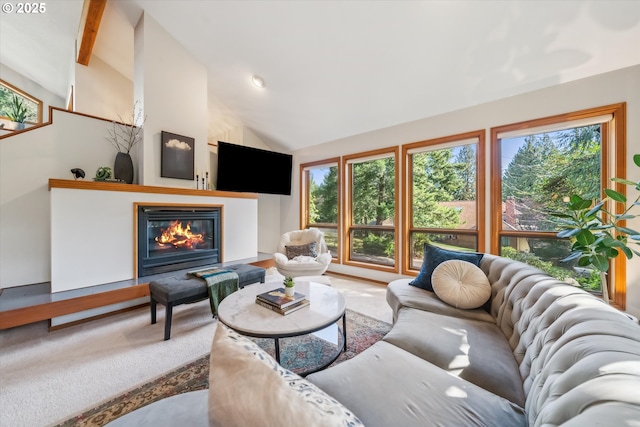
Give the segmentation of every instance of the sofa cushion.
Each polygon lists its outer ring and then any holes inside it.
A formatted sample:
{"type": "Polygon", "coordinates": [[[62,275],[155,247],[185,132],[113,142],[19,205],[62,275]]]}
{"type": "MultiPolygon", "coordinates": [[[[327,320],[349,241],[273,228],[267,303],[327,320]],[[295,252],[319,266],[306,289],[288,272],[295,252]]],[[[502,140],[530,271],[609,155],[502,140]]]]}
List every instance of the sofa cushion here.
{"type": "Polygon", "coordinates": [[[479,308],[491,297],[491,287],[487,278],[483,271],[478,267],[470,262],[459,260],[450,260],[442,263],[435,268],[432,277],[432,283],[435,294],[441,299],[447,303],[457,308],[468,309],[479,308]]]}
{"type": "Polygon", "coordinates": [[[407,351],[445,370],[450,373],[511,401],[520,406],[524,406],[525,398],[517,363],[505,337],[496,325],[488,322],[450,317],[415,309],[406,308],[401,310],[393,329],[385,336],[383,340],[407,351]]]}
{"type": "Polygon", "coordinates": [[[388,426],[419,427],[440,425],[455,426],[526,426],[524,410],[517,405],[469,382],[452,375],[428,362],[387,342],[379,341],[356,357],[325,370],[310,375],[306,378],[337,399],[349,402],[349,407],[367,427],[388,426]]]}
{"type": "Polygon", "coordinates": [[[467,319],[472,319],[494,323],[493,317],[486,311],[480,308],[476,309],[465,310],[456,308],[444,302],[437,297],[435,293],[409,285],[410,279],[398,279],[391,282],[387,287],[386,300],[392,309],[394,322],[401,308],[408,307],[449,316],[467,319]]]}
{"type": "Polygon", "coordinates": [[[445,261],[455,259],[467,261],[479,266],[480,261],[482,260],[483,254],[479,253],[455,251],[447,250],[425,242],[424,247],[424,257],[420,272],[416,278],[409,283],[412,285],[426,290],[433,291],[431,277],[434,270],[439,264],[445,261]]]}
{"type": "Polygon", "coordinates": [[[240,335],[219,323],[212,345],[210,360],[209,387],[209,418],[211,426],[231,427],[236,426],[280,426],[293,425],[316,426],[358,426],[363,425],[353,413],[331,397],[306,380],[282,367],[254,342],[240,335]]]}

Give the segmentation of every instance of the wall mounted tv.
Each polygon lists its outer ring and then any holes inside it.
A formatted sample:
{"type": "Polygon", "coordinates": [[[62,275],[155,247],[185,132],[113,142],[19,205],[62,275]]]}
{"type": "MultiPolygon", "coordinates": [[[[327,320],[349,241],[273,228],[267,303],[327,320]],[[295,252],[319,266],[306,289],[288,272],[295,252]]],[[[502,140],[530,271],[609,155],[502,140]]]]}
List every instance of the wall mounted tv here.
{"type": "Polygon", "coordinates": [[[292,165],[292,156],[287,154],[218,141],[217,180],[216,189],[222,191],[247,192],[286,195],[291,195],[292,165]]]}

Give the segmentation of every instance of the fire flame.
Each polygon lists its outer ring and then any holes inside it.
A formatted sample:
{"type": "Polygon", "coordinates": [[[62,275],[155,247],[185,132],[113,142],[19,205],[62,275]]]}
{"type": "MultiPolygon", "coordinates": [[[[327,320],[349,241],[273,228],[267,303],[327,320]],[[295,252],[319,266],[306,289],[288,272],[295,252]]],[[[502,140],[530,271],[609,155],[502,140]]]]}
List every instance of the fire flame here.
{"type": "Polygon", "coordinates": [[[192,249],[199,244],[204,242],[204,234],[193,234],[191,231],[189,222],[184,229],[182,223],[177,220],[171,223],[168,228],[162,231],[162,235],[154,239],[161,245],[172,245],[175,247],[184,247],[192,249]]]}

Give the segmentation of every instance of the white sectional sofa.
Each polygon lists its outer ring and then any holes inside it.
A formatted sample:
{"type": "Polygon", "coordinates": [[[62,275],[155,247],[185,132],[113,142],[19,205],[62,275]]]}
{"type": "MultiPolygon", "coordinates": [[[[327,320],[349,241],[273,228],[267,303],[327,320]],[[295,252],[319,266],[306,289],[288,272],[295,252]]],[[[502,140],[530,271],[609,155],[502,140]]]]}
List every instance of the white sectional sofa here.
{"type": "Polygon", "coordinates": [[[481,308],[462,310],[443,302],[435,293],[409,285],[411,279],[396,280],[388,285],[387,300],[394,312],[394,327],[383,339],[353,358],[303,379],[285,370],[253,342],[219,325],[212,347],[209,391],[203,390],[165,399],[126,415],[109,425],[204,425],[230,427],[250,425],[273,426],[413,427],[442,426],[462,427],[559,426],[572,427],[640,425],[640,327],[635,320],[582,290],[565,284],[526,264],[486,254],[478,264],[492,288],[489,301],[481,308]]]}
{"type": "Polygon", "coordinates": [[[350,360],[306,378],[347,407],[367,426],[594,426],[638,426],[640,422],[640,327],[633,319],[580,289],[565,284],[526,264],[486,254],[478,264],[488,278],[491,288],[491,298],[482,308],[463,310],[444,303],[434,293],[409,285],[410,279],[396,280],[388,285],[387,300],[394,312],[394,327],[384,339],[350,360]]]}

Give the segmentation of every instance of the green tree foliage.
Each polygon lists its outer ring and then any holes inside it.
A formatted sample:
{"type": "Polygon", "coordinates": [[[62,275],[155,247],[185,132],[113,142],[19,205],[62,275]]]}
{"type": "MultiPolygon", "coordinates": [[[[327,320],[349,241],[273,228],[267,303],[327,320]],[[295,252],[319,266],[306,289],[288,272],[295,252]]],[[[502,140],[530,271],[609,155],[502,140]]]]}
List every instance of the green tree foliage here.
{"type": "Polygon", "coordinates": [[[455,157],[454,163],[456,166],[458,176],[462,184],[459,190],[456,191],[453,195],[454,200],[476,200],[476,156],[475,145],[464,145],[458,152],[455,157]]]}
{"type": "Polygon", "coordinates": [[[600,193],[600,125],[594,125],[548,134],[532,135],[525,138],[524,143],[518,150],[504,172],[502,191],[503,201],[510,197],[515,201],[519,215],[519,230],[553,231],[557,229],[557,219],[549,215],[549,211],[559,209],[564,203],[562,195],[571,194],[585,194],[592,198],[598,197],[600,193]]]}
{"type": "Polygon", "coordinates": [[[384,158],[353,164],[353,223],[361,225],[382,225],[387,220],[392,221],[395,214],[395,162],[393,158],[384,158]]]}
{"type": "MultiPolygon", "coordinates": [[[[566,209],[566,196],[573,194],[586,194],[592,200],[600,197],[601,175],[600,169],[601,157],[601,138],[600,125],[592,125],[544,134],[532,135],[526,138],[503,173],[503,200],[510,199],[515,203],[518,222],[514,225],[520,230],[555,231],[563,227],[563,218],[550,212],[566,209]]],[[[572,265],[562,262],[571,250],[564,243],[550,239],[527,239],[531,252],[510,256],[540,268],[562,280],[572,276],[583,287],[591,290],[599,288],[598,275],[581,273],[573,269],[572,265]]],[[[507,248],[503,248],[503,254],[509,255],[507,248]]],[[[502,144],[507,144],[512,141],[506,140],[502,144]]]]}
{"type": "Polygon", "coordinates": [[[338,206],[338,168],[334,166],[326,168],[328,173],[325,173],[322,183],[319,185],[311,180],[309,207],[310,215],[313,223],[337,224],[338,206]]]}
{"type": "Polygon", "coordinates": [[[440,205],[439,202],[454,201],[454,194],[458,193],[463,186],[463,181],[457,172],[462,170],[451,161],[452,153],[450,149],[446,149],[413,154],[413,226],[419,228],[455,228],[459,223],[459,213],[456,209],[440,205]]]}
{"type": "Polygon", "coordinates": [[[600,185],[601,134],[599,125],[595,125],[567,130],[559,133],[557,140],[560,148],[557,155],[545,162],[549,168],[549,175],[541,182],[540,194],[544,196],[550,209],[558,209],[565,203],[559,195],[580,194],[589,199],[597,199],[600,195],[600,185]]]}
{"type": "Polygon", "coordinates": [[[507,198],[513,198],[517,200],[532,200],[538,192],[548,171],[547,166],[547,159],[551,157],[554,153],[554,147],[550,140],[549,136],[545,134],[541,136],[535,135],[529,136],[525,138],[524,143],[518,150],[503,175],[503,181],[502,192],[503,202],[507,198]]]}

